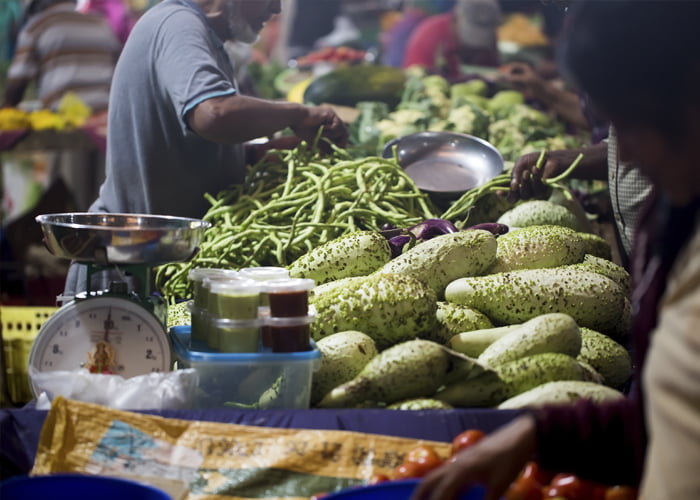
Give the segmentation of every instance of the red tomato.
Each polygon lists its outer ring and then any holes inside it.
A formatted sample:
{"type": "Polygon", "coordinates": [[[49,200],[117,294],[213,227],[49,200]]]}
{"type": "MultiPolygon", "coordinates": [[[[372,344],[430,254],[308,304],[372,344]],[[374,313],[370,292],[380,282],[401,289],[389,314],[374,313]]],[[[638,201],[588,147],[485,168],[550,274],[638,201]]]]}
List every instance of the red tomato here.
{"type": "Polygon", "coordinates": [[[564,495],[558,487],[547,485],[542,490],[542,496],[543,500],[556,499],[564,499],[569,500],[568,498],[564,497],[564,495]]]}
{"type": "Polygon", "coordinates": [[[555,474],[541,468],[537,462],[533,461],[528,461],[520,475],[521,478],[530,478],[536,481],[542,486],[549,484],[555,474]]]}
{"type": "Polygon", "coordinates": [[[442,459],[438,453],[436,452],[434,448],[428,445],[420,445],[410,450],[404,458],[404,462],[413,462],[421,464],[431,463],[442,464],[442,459]]]}
{"type": "Polygon", "coordinates": [[[511,484],[505,494],[505,500],[542,500],[542,485],[532,478],[530,477],[521,477],[511,484]]]}
{"type": "Polygon", "coordinates": [[[554,476],[549,485],[550,489],[550,493],[545,493],[544,498],[554,498],[551,496],[547,496],[547,494],[552,494],[552,488],[557,493],[554,497],[559,496],[572,500],[591,500],[593,492],[593,483],[579,478],[573,474],[565,473],[561,473],[554,476]]]}
{"type": "Polygon", "coordinates": [[[443,460],[437,452],[431,446],[425,445],[420,445],[410,450],[404,459],[403,463],[412,463],[418,465],[420,469],[418,472],[421,477],[442,464],[443,460]]]}
{"type": "Polygon", "coordinates": [[[368,484],[377,484],[389,481],[390,480],[389,476],[385,474],[379,473],[380,474],[375,474],[371,476],[368,482],[368,484]]]}
{"type": "Polygon", "coordinates": [[[618,485],[607,488],[605,492],[604,500],[636,500],[638,497],[638,492],[636,488],[629,486],[620,486],[618,485]]]}
{"type": "Polygon", "coordinates": [[[413,462],[405,462],[400,465],[393,470],[392,479],[396,480],[405,479],[411,478],[422,477],[425,473],[421,465],[413,462]]]}
{"type": "Polygon", "coordinates": [[[452,453],[453,455],[464,449],[465,449],[473,445],[485,437],[486,434],[483,431],[475,429],[471,429],[462,432],[455,437],[452,442],[452,453]]]}

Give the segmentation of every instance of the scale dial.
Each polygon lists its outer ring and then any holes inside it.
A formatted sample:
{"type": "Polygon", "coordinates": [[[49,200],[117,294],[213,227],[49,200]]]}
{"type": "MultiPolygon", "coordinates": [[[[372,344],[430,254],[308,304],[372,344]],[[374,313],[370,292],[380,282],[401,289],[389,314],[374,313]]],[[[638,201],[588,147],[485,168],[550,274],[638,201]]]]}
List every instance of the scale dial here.
{"type": "MultiPolygon", "coordinates": [[[[156,372],[171,371],[171,355],[166,332],[161,322],[149,311],[137,303],[126,298],[111,296],[98,296],[70,302],[59,309],[42,326],[32,346],[28,364],[38,371],[45,372],[64,370],[69,371],[85,368],[94,373],[109,373],[119,375],[125,378],[156,372]]],[[[37,388],[32,385],[33,392],[37,395],[37,388]]]]}

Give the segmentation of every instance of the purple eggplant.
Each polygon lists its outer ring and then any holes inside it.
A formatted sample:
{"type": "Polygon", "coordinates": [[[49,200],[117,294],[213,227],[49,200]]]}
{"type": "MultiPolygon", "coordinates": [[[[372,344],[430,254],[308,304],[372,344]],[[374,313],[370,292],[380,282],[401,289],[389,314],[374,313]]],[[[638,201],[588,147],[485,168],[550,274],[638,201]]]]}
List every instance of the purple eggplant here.
{"type": "Polygon", "coordinates": [[[389,244],[391,249],[391,253],[392,259],[400,255],[404,252],[404,246],[406,250],[410,248],[415,244],[416,240],[415,236],[411,234],[402,234],[388,239],[389,244]]]}
{"type": "Polygon", "coordinates": [[[409,228],[409,231],[415,236],[417,240],[426,240],[444,234],[458,232],[458,229],[449,221],[444,219],[434,218],[425,220],[409,228]]]}
{"type": "Polygon", "coordinates": [[[486,223],[482,223],[463,229],[468,230],[479,229],[488,231],[497,236],[505,234],[509,231],[509,227],[504,224],[493,222],[486,223]]]}

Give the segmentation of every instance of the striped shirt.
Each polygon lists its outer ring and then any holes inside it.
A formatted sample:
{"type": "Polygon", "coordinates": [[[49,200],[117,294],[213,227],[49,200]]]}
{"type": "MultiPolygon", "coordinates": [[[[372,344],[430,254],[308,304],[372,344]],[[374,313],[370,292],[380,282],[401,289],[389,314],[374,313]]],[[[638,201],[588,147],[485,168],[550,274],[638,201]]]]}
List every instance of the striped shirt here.
{"type": "Polygon", "coordinates": [[[15,56],[8,71],[8,81],[37,81],[37,97],[45,108],[55,109],[65,93],[73,92],[95,111],[107,109],[110,86],[115,65],[121,46],[108,25],[101,17],[76,12],[74,3],[64,2],[55,5],[33,16],[21,30],[18,37],[15,56]]]}

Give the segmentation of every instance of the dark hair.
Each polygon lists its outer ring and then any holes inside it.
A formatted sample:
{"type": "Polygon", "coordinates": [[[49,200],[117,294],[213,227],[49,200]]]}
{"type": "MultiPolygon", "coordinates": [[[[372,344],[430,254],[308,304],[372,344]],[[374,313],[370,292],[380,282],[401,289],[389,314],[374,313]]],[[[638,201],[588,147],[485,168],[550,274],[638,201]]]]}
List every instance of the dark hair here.
{"type": "Polygon", "coordinates": [[[25,16],[27,19],[32,16],[56,4],[69,2],[73,3],[77,3],[77,0],[31,0],[27,6],[25,10],[25,16]]]}
{"type": "Polygon", "coordinates": [[[653,126],[666,135],[679,137],[685,129],[688,106],[697,104],[700,99],[700,28],[700,1],[650,0],[580,0],[573,5],[561,48],[560,59],[564,73],[579,89],[590,97],[594,104],[611,118],[631,123],[642,123],[653,126]]]}

